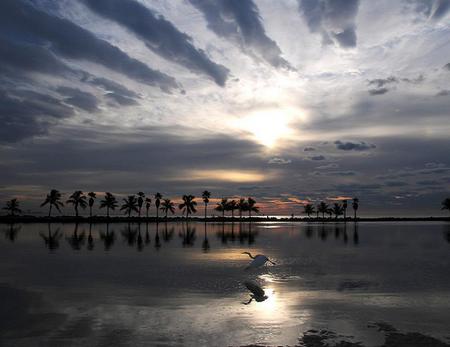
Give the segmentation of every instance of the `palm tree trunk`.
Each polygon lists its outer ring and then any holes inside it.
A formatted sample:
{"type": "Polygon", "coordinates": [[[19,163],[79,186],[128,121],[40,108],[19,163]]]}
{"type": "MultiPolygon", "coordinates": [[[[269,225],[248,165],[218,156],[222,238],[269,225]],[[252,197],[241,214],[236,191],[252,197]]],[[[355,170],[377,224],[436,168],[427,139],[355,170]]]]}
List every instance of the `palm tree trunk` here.
{"type": "Polygon", "coordinates": [[[109,218],[109,206],[107,206],[107,218],[109,218]]]}
{"type": "Polygon", "coordinates": [[[207,217],[207,203],[205,203],[205,221],[207,217]]]}
{"type": "Polygon", "coordinates": [[[90,206],[90,218],[92,218],[92,206],[90,206]]]}
{"type": "Polygon", "coordinates": [[[356,222],[357,213],[355,208],[354,213],[354,219],[356,222]]]}
{"type": "Polygon", "coordinates": [[[78,206],[76,203],[75,208],[76,216],[78,219],[78,206]]]}
{"type": "Polygon", "coordinates": [[[50,202],[49,211],[48,217],[51,217],[52,205],[50,202]]]}

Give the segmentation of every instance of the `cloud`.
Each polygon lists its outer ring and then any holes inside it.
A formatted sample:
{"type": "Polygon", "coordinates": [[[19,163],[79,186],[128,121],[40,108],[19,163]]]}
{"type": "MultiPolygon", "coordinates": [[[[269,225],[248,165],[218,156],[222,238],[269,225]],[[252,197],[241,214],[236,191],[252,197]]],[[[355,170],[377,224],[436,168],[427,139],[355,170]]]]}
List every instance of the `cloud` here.
{"type": "Polygon", "coordinates": [[[123,95],[111,92],[112,93],[109,93],[105,94],[105,97],[120,105],[125,106],[130,106],[137,105],[138,103],[135,99],[124,96],[123,95]]]}
{"type": "MultiPolygon", "coordinates": [[[[135,80],[148,85],[157,86],[166,91],[178,87],[175,79],[159,71],[151,69],[143,63],[131,57],[118,48],[99,38],[90,32],[80,27],[69,20],[53,16],[37,9],[21,0],[5,0],[0,2],[0,31],[9,33],[18,41],[26,42],[28,44],[22,46],[25,50],[29,51],[35,48],[41,54],[39,62],[29,64],[36,69],[49,69],[48,65],[42,63],[44,55],[42,48],[48,49],[52,54],[75,60],[85,60],[96,63],[123,74],[135,80]]],[[[59,64],[60,70],[63,65],[59,64]]]]}
{"type": "Polygon", "coordinates": [[[95,112],[99,111],[98,106],[98,102],[97,98],[93,95],[75,88],[65,87],[60,87],[56,90],[65,97],[64,102],[77,107],[84,110],[88,112],[95,112]]]}
{"type": "Polygon", "coordinates": [[[443,90],[439,91],[439,92],[434,95],[436,96],[449,96],[450,94],[450,90],[443,90]]]}
{"type": "Polygon", "coordinates": [[[358,12],[359,4],[359,0],[298,0],[299,8],[307,23],[309,30],[313,33],[320,33],[322,37],[322,44],[328,44],[335,43],[341,47],[346,48],[356,47],[357,41],[355,18],[358,12]]]}
{"type": "Polygon", "coordinates": [[[290,64],[281,56],[282,53],[276,42],[271,39],[267,36],[260,17],[258,9],[252,0],[240,1],[242,0],[218,0],[214,1],[204,0],[189,0],[192,5],[202,12],[205,18],[208,23],[208,27],[219,36],[228,38],[238,43],[241,49],[245,52],[256,55],[275,67],[281,67],[290,68],[290,64]]]}
{"type": "Polygon", "coordinates": [[[407,182],[401,181],[386,181],[384,184],[388,187],[400,187],[407,186],[408,184],[407,182]]]}
{"type": "Polygon", "coordinates": [[[426,186],[439,186],[443,184],[436,180],[422,180],[415,182],[419,185],[426,186]]]}
{"type": "Polygon", "coordinates": [[[387,78],[382,78],[370,80],[368,82],[369,87],[370,86],[374,86],[374,89],[369,90],[369,94],[374,95],[381,95],[386,93],[391,89],[387,87],[387,86],[398,83],[400,81],[396,78],[397,77],[391,76],[387,78]]]}
{"type": "Polygon", "coordinates": [[[73,115],[73,109],[65,105],[60,101],[50,96],[30,91],[10,91],[0,90],[0,125],[0,143],[5,143],[16,142],[31,136],[46,134],[49,127],[61,119],[73,115]]]}
{"type": "Polygon", "coordinates": [[[327,159],[322,155],[318,155],[316,156],[311,156],[307,158],[311,160],[314,161],[321,161],[327,159]]]}
{"type": "Polygon", "coordinates": [[[317,150],[313,147],[305,147],[304,150],[305,152],[309,151],[313,151],[317,150]]]}
{"type": "Polygon", "coordinates": [[[443,18],[450,9],[450,0],[407,0],[407,3],[412,4],[415,11],[423,15],[432,20],[439,20],[443,18]]]}
{"type": "Polygon", "coordinates": [[[446,69],[450,71],[450,63],[446,63],[448,64],[444,65],[444,69],[446,69]]]}
{"type": "Polygon", "coordinates": [[[192,38],[186,34],[181,32],[170,22],[150,9],[139,3],[133,0],[83,0],[95,13],[119,23],[131,31],[144,41],[148,48],[166,59],[182,65],[192,71],[202,73],[212,78],[219,86],[224,86],[230,71],[225,67],[211,61],[204,51],[194,47],[192,38]]]}
{"type": "Polygon", "coordinates": [[[352,150],[357,151],[363,151],[371,149],[376,148],[376,145],[367,143],[362,141],[360,142],[343,142],[339,140],[338,140],[333,143],[335,144],[337,149],[341,150],[350,151],[352,150]]]}
{"type": "Polygon", "coordinates": [[[278,157],[273,157],[267,162],[270,164],[284,165],[288,164],[292,162],[291,160],[278,157]]]}
{"type": "Polygon", "coordinates": [[[316,167],[316,169],[323,170],[331,169],[335,169],[339,167],[339,165],[335,163],[331,163],[329,164],[316,167]]]}
{"type": "Polygon", "coordinates": [[[381,88],[377,89],[373,89],[368,91],[370,95],[380,95],[385,94],[391,89],[385,88],[381,88]]]}

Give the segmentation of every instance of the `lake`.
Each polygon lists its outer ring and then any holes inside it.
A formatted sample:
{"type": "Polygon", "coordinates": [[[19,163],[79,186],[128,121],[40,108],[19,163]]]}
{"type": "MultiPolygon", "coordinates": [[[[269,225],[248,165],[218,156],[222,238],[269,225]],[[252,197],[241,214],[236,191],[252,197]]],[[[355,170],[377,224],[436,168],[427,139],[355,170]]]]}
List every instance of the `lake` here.
{"type": "Polygon", "coordinates": [[[360,342],[365,346],[381,346],[392,337],[409,338],[412,346],[416,340],[425,339],[428,345],[444,346],[450,343],[450,223],[428,222],[293,223],[285,222],[216,224],[170,222],[155,224],[34,224],[0,225],[0,346],[237,346],[255,344],[321,346],[338,341],[347,341],[349,346],[360,342]],[[252,259],[244,251],[266,255],[275,263],[252,269],[245,269],[252,259]],[[250,292],[244,284],[247,280],[255,282],[264,289],[267,299],[251,300],[250,292]]]}

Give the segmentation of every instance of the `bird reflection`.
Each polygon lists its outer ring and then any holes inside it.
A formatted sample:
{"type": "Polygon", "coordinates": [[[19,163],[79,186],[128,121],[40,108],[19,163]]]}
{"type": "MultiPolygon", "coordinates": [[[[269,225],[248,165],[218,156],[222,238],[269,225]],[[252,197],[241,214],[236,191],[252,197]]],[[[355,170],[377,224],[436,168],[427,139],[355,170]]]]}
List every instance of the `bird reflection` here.
{"type": "Polygon", "coordinates": [[[209,241],[207,235],[207,225],[205,221],[204,226],[204,239],[202,245],[203,252],[205,252],[205,253],[209,251],[210,247],[209,241]]]}
{"type": "Polygon", "coordinates": [[[92,222],[91,224],[90,222],[89,227],[88,241],[87,248],[89,250],[93,250],[94,248],[94,241],[92,235],[92,222]]]}
{"type": "Polygon", "coordinates": [[[66,239],[69,244],[73,250],[80,250],[82,245],[84,245],[85,236],[85,232],[84,231],[79,234],[78,233],[78,223],[75,223],[74,231],[70,237],[66,237],[66,239]]]}
{"type": "Polygon", "coordinates": [[[244,284],[249,291],[251,292],[250,297],[250,299],[246,302],[241,302],[245,305],[246,305],[250,304],[254,299],[256,302],[262,302],[269,298],[268,297],[265,293],[264,289],[256,282],[254,281],[245,281],[244,284]]]}
{"type": "Polygon", "coordinates": [[[16,239],[18,234],[22,227],[20,225],[16,226],[15,227],[14,223],[9,224],[9,227],[4,230],[5,234],[5,238],[12,242],[14,242],[16,239]]]}
{"type": "Polygon", "coordinates": [[[51,225],[49,222],[48,227],[48,231],[47,235],[41,232],[40,233],[41,238],[45,241],[45,245],[50,251],[56,250],[59,246],[59,239],[63,236],[61,235],[59,227],[53,234],[51,229],[51,225]]]}
{"type": "Polygon", "coordinates": [[[106,232],[100,232],[100,237],[104,244],[104,248],[106,252],[107,251],[111,248],[115,241],[115,235],[114,231],[109,232],[109,223],[107,223],[106,226],[106,232]]]}

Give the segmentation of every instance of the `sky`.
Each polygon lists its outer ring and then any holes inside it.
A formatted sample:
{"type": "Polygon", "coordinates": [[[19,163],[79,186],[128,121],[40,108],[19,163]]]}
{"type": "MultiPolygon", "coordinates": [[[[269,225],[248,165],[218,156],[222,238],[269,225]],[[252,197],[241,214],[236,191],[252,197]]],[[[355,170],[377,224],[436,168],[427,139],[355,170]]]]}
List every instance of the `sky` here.
{"type": "Polygon", "coordinates": [[[120,197],[142,191],[150,195],[159,192],[176,200],[184,193],[199,197],[206,188],[216,198],[255,197],[264,214],[301,214],[303,203],[359,197],[362,216],[414,216],[445,215],[439,203],[450,194],[450,0],[279,0],[1,0],[0,9],[0,201],[18,197],[26,211],[38,213],[40,203],[50,189],[55,188],[68,195],[75,190],[115,193],[120,197]]]}

